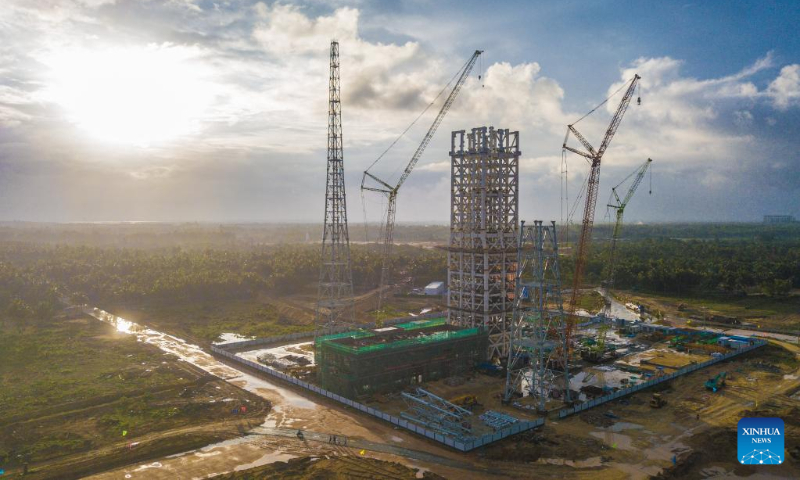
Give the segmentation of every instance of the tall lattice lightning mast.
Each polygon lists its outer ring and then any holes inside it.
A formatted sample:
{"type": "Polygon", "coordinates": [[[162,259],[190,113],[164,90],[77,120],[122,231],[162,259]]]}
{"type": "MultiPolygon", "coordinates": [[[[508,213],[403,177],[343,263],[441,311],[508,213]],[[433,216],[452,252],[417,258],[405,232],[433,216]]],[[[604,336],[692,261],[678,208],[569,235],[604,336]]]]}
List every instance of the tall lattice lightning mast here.
{"type": "Polygon", "coordinates": [[[343,158],[339,60],[339,43],[332,40],[330,48],[330,63],[329,92],[326,196],[322,251],[316,320],[318,332],[330,333],[341,325],[354,324],[353,290],[348,228],[347,221],[343,158]]]}
{"type": "Polygon", "coordinates": [[[568,351],[566,343],[566,324],[564,316],[555,221],[545,226],[542,221],[535,221],[533,226],[520,225],[520,231],[514,300],[514,313],[511,331],[511,343],[507,366],[507,378],[504,396],[504,402],[512,402],[516,396],[530,396],[536,399],[536,407],[543,412],[550,398],[561,398],[570,402],[568,351]]]}

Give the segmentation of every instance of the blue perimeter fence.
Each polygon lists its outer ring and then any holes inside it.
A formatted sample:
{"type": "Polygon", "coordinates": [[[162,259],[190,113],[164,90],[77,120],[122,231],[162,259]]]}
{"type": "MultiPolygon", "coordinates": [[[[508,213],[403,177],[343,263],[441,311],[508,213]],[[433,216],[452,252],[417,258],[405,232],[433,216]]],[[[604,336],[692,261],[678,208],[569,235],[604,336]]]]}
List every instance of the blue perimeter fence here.
{"type": "Polygon", "coordinates": [[[279,379],[286,381],[382,420],[386,421],[460,451],[466,452],[509,436],[544,425],[544,418],[533,421],[520,421],[510,426],[492,433],[466,441],[459,441],[419,426],[400,418],[396,417],[354,401],[273,369],[241,357],[219,346],[215,345],[211,347],[214,353],[279,379]]]}
{"type": "MultiPolygon", "coordinates": [[[[460,451],[466,452],[518,433],[539,427],[545,423],[545,419],[541,418],[533,421],[521,421],[493,433],[474,438],[468,441],[459,441],[376,409],[364,405],[263,365],[238,356],[233,351],[247,350],[257,346],[283,343],[313,337],[314,332],[302,332],[288,335],[212,345],[212,352],[228,359],[318,394],[382,420],[386,421],[460,451]]],[[[754,340],[754,344],[701,363],[690,365],[674,372],[592,400],[567,409],[559,410],[558,417],[563,418],[589,409],[602,404],[709,366],[766,345],[768,341],[754,340]]],[[[409,321],[436,318],[441,314],[429,314],[415,317],[408,317],[384,322],[385,326],[409,321]]],[[[364,327],[371,328],[370,324],[364,327]]]]}
{"type": "Polygon", "coordinates": [[[672,380],[678,377],[729,359],[734,357],[761,347],[769,342],[762,340],[754,340],[754,344],[726,354],[719,356],[705,362],[689,365],[674,372],[636,385],[580,404],[572,408],[564,409],[560,410],[558,416],[562,418],[581,412],[613,400],[639,391],[653,386],[660,383],[672,380]]]}

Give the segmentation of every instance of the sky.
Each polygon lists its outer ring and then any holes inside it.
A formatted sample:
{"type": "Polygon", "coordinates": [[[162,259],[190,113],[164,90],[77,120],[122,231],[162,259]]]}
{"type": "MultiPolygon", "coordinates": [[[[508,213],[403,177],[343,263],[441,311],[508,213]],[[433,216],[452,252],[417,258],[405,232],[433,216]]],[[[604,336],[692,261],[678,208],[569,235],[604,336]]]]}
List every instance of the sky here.
{"type": "MultiPolygon", "coordinates": [[[[340,41],[344,154],[349,221],[380,221],[385,199],[359,190],[362,173],[430,103],[477,48],[485,51],[398,198],[398,222],[447,223],[449,216],[449,132],[488,125],[520,132],[520,217],[563,222],[562,147],[565,129],[639,73],[641,104],[632,103],[603,161],[596,221],[604,221],[611,189],[651,157],[652,170],[626,210],[627,222],[759,221],[764,214],[800,214],[800,58],[800,3],[761,1],[646,2],[642,1],[524,1],[512,2],[408,0],[393,1],[29,0],[5,0],[0,19],[0,220],[67,222],[103,221],[322,222],[324,208],[329,50],[330,39],[340,41]]],[[[433,119],[441,98],[371,171],[382,178],[397,179],[433,119]]],[[[597,146],[620,99],[619,93],[576,127],[597,146]]],[[[589,168],[581,156],[567,155],[569,204],[573,203],[589,168]]]]}

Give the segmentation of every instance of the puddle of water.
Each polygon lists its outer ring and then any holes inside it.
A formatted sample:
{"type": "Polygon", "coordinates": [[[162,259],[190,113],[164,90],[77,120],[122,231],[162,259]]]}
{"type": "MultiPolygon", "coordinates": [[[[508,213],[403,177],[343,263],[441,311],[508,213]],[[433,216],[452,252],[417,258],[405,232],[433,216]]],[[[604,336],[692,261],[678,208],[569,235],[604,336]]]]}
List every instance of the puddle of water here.
{"type": "Polygon", "coordinates": [[[583,468],[602,467],[602,458],[598,456],[582,460],[572,460],[560,458],[539,458],[536,463],[540,463],[552,465],[564,465],[579,468],[583,468]]]}
{"type": "Polygon", "coordinates": [[[234,468],[234,471],[241,471],[281,461],[287,461],[296,457],[295,455],[279,452],[275,452],[269,453],[250,463],[239,465],[234,468]]]}
{"type": "Polygon", "coordinates": [[[120,332],[136,335],[138,340],[155,346],[165,352],[175,355],[181,360],[186,361],[211,374],[264,398],[271,398],[264,394],[264,391],[277,393],[288,404],[294,407],[305,409],[314,409],[318,406],[314,402],[291,391],[264,380],[242,372],[222,363],[196,345],[190,344],[179,338],[137,324],[116,316],[97,308],[85,308],[84,312],[100,320],[113,326],[120,332]]]}
{"type": "Polygon", "coordinates": [[[626,430],[642,430],[643,426],[642,425],[626,422],[618,422],[611,426],[608,430],[615,432],[620,432],[626,430]]]}
{"type": "Polygon", "coordinates": [[[154,462],[149,464],[143,465],[141,465],[132,472],[137,472],[153,468],[161,468],[164,466],[159,462],[154,462]]]}
{"type": "Polygon", "coordinates": [[[218,336],[218,341],[212,343],[216,345],[221,345],[227,343],[250,340],[256,338],[251,336],[246,336],[240,335],[236,333],[223,333],[218,336]]]}
{"type": "Polygon", "coordinates": [[[613,448],[627,450],[634,450],[632,438],[630,436],[618,433],[614,433],[610,431],[600,431],[598,432],[592,432],[589,434],[599,439],[600,439],[613,448]]]}
{"type": "MultiPolygon", "coordinates": [[[[273,357],[278,360],[290,355],[304,358],[310,362],[308,366],[314,366],[314,355],[312,351],[303,350],[301,347],[312,345],[311,341],[294,344],[286,345],[262,349],[253,350],[237,353],[238,356],[257,363],[263,363],[258,360],[258,357],[265,354],[275,356],[273,357]]],[[[289,360],[288,360],[283,360],[289,365],[297,365],[289,360]]]]}

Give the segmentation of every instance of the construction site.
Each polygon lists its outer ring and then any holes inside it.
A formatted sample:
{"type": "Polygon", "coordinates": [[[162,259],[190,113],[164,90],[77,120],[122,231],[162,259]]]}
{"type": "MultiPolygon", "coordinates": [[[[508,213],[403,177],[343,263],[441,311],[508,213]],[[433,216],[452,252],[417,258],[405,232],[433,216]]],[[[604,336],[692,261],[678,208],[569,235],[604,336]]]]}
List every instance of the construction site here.
{"type": "Polygon", "coordinates": [[[800,161],[793,131],[800,127],[800,2],[396,2],[268,0],[218,1],[10,0],[0,14],[4,41],[0,112],[3,217],[0,221],[0,479],[381,479],[400,480],[566,478],[614,480],[740,478],[800,478],[800,161]]]}
{"type": "MultiPolygon", "coordinates": [[[[598,193],[601,162],[637,90],[638,74],[602,104],[621,92],[619,104],[598,147],[594,147],[573,124],[568,125],[562,151],[585,158],[590,166],[584,187],[582,223],[577,239],[568,252],[561,252],[557,222],[526,221],[519,218],[519,178],[520,132],[486,125],[450,133],[450,241],[440,247],[447,252],[445,314],[396,319],[379,317],[386,297],[402,287],[391,279],[391,256],[398,193],[440,125],[482,52],[477,50],[440,94],[448,93],[441,108],[396,184],[364,171],[361,191],[383,194],[387,206],[379,240],[383,262],[376,296],[375,323],[358,325],[355,318],[344,181],[338,43],[331,42],[326,204],[315,334],[301,339],[273,338],[228,345],[217,352],[258,369],[464,452],[540,426],[548,420],[565,418],[650,388],[653,392],[646,405],[657,410],[669,403],[658,391],[669,387],[677,379],[765,346],[766,340],[717,330],[664,325],[638,305],[623,305],[614,298],[614,267],[625,209],[653,163],[649,158],[612,190],[609,207],[616,214],[605,280],[598,290],[605,304],[597,313],[578,309],[579,297],[588,291],[583,283],[598,193]],[[564,287],[559,263],[566,254],[575,258],[570,286],[564,287]]],[[[732,376],[720,370],[703,381],[704,397],[722,392],[732,376]]]]}

